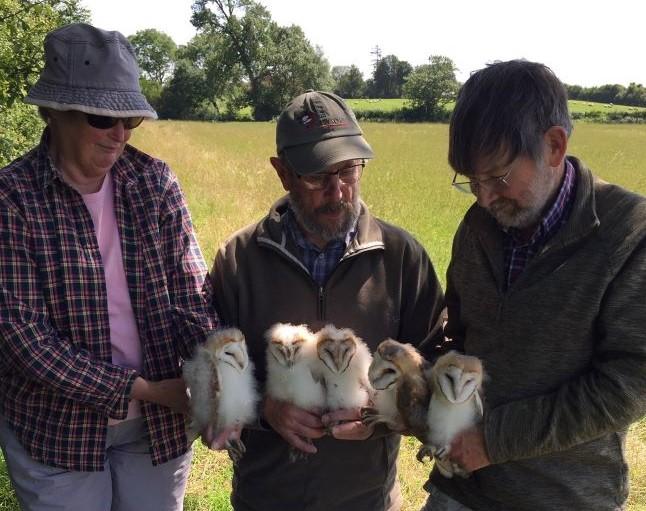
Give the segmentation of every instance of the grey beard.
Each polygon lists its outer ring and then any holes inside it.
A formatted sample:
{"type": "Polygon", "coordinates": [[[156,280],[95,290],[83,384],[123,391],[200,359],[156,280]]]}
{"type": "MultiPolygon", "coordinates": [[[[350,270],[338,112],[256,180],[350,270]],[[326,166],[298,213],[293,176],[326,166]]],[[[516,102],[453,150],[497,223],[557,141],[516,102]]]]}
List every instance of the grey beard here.
{"type": "Polygon", "coordinates": [[[316,209],[311,215],[306,212],[299,197],[291,192],[288,197],[289,203],[298,223],[308,232],[319,237],[326,243],[333,240],[342,239],[352,230],[355,225],[360,213],[360,205],[358,196],[355,196],[353,202],[343,201],[326,205],[316,209]],[[329,227],[317,223],[316,218],[316,214],[337,211],[342,209],[345,213],[342,221],[337,226],[329,227]]]}
{"type": "Polygon", "coordinates": [[[513,228],[522,229],[532,225],[540,220],[541,211],[532,207],[520,208],[513,202],[507,199],[503,199],[504,202],[498,204],[494,203],[488,208],[488,212],[493,216],[500,225],[506,228],[513,228]],[[509,208],[501,207],[503,204],[507,204],[512,202],[513,208],[510,212],[509,208]]]}

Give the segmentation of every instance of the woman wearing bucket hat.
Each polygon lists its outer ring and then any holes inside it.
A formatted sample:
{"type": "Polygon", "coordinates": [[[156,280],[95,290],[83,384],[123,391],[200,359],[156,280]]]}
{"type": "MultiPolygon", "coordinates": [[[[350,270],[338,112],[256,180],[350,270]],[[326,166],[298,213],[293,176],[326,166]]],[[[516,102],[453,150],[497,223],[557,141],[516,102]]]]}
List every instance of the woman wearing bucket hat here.
{"type": "Polygon", "coordinates": [[[186,393],[179,364],[218,322],[209,304],[210,287],[187,207],[175,176],[165,164],[126,144],[132,132],[144,119],[157,117],[138,87],[139,72],[131,46],[121,33],[101,30],[85,24],[71,24],[49,33],[45,40],[45,69],[24,101],[36,105],[47,125],[38,146],[0,172],[0,441],[11,479],[23,509],[116,510],[180,510],[191,457],[185,429],[186,393]]]}

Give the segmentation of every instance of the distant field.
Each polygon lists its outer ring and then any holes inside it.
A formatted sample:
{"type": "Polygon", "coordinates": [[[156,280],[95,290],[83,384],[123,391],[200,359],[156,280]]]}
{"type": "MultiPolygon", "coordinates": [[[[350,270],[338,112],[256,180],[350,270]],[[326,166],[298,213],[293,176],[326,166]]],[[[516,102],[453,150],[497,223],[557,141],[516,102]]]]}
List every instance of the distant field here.
{"type": "MultiPolygon", "coordinates": [[[[350,99],[346,101],[356,113],[367,110],[377,110],[387,112],[400,110],[409,102],[404,99],[350,99]]],[[[571,113],[581,113],[598,111],[603,113],[616,112],[627,112],[646,111],[646,107],[636,107],[572,100],[568,102],[571,113]]],[[[455,103],[451,103],[447,105],[447,109],[452,109],[455,103]]]]}
{"type": "MultiPolygon", "coordinates": [[[[200,242],[207,260],[211,262],[219,244],[235,230],[263,216],[275,199],[282,195],[282,189],[267,159],[275,153],[274,123],[211,123],[158,121],[144,124],[134,132],[132,144],[168,162],[178,175],[188,199],[200,242]]],[[[362,180],[362,196],[374,213],[411,231],[428,250],[443,283],[453,236],[466,208],[474,201],[472,197],[450,189],[452,175],[447,162],[448,126],[439,124],[362,123],[364,130],[376,153],[376,159],[368,164],[362,180]]],[[[570,152],[582,158],[601,177],[646,195],[646,125],[606,125],[577,123],[571,140],[570,152]]],[[[231,466],[226,456],[197,447],[185,503],[186,511],[229,511],[229,502],[231,466]]],[[[628,511],[646,511],[646,419],[633,426],[629,436],[626,450],[631,473],[631,493],[628,511]]],[[[422,486],[431,466],[419,464],[414,457],[417,447],[416,440],[405,439],[399,462],[401,482],[405,500],[404,511],[418,511],[426,497],[422,486]]],[[[18,511],[17,505],[0,462],[0,511],[18,511]]]]}
{"type": "MultiPolygon", "coordinates": [[[[367,111],[375,111],[388,113],[402,110],[405,106],[409,104],[408,100],[399,98],[393,99],[347,99],[346,101],[357,114],[367,111]]],[[[617,105],[593,102],[570,100],[569,105],[570,112],[574,114],[580,114],[594,112],[599,112],[602,114],[625,112],[641,112],[646,111],[646,107],[636,107],[621,105],[617,105]]],[[[239,119],[251,119],[251,107],[245,107],[239,111],[239,119]]],[[[452,110],[454,106],[453,102],[447,105],[447,110],[452,110]]]]}

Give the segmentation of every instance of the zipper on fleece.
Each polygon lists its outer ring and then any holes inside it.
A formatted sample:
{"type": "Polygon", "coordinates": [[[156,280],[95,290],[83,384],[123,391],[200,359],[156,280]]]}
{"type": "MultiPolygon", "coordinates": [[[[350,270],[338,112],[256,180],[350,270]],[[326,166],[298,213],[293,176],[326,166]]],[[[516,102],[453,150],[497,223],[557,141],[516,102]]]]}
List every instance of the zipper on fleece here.
{"type": "Polygon", "coordinates": [[[318,294],[317,315],[317,319],[322,320],[325,318],[325,297],[324,288],[319,286],[318,290],[318,294]]]}

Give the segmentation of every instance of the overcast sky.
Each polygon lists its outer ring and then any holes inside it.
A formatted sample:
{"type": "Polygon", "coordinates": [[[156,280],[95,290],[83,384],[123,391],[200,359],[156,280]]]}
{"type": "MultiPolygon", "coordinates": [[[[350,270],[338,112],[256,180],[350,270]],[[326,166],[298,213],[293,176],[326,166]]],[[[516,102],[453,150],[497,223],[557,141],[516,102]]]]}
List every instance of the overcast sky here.
{"type": "MultiPolygon", "coordinates": [[[[642,0],[616,0],[609,2],[570,0],[542,0],[532,2],[521,0],[332,0],[260,0],[270,11],[274,20],[282,25],[300,24],[311,43],[321,46],[331,65],[357,65],[367,78],[371,74],[372,49],[378,45],[384,55],[392,54],[415,65],[426,63],[430,55],[450,56],[458,68],[458,79],[464,81],[471,72],[492,61],[524,58],[545,63],[566,83],[588,86],[615,83],[627,85],[632,81],[646,85],[646,30],[644,26],[646,3],[642,0]]],[[[144,28],[155,28],[169,34],[177,44],[185,44],[196,33],[190,22],[192,0],[81,0],[91,11],[93,24],[101,28],[120,31],[128,36],[144,28]]]]}

